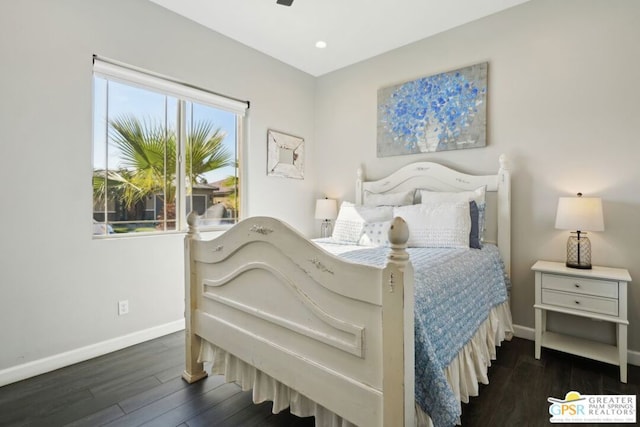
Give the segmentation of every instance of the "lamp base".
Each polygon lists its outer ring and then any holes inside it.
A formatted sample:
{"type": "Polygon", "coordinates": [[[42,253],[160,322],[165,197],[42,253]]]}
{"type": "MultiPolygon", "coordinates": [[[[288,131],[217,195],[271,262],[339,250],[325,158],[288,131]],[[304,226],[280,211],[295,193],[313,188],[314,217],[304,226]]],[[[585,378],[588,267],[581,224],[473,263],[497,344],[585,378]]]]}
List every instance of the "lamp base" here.
{"type": "Polygon", "coordinates": [[[332,236],[332,225],[330,220],[323,220],[322,224],[321,225],[321,237],[323,238],[327,238],[332,236]]]}
{"type": "Polygon", "coordinates": [[[591,244],[589,239],[583,235],[587,233],[578,231],[575,235],[571,234],[567,242],[567,253],[566,266],[570,268],[581,269],[592,269],[591,260],[591,244]]]}
{"type": "Polygon", "coordinates": [[[592,265],[591,264],[587,265],[583,264],[576,264],[568,262],[566,262],[566,266],[570,268],[581,269],[592,269],[592,265]]]}

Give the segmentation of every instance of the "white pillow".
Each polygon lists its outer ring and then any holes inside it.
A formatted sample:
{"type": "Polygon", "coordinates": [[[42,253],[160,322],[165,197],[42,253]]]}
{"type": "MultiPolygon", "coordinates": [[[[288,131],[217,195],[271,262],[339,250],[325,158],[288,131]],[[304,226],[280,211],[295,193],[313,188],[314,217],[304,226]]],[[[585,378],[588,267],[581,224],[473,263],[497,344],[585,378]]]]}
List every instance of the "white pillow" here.
{"type": "Polygon", "coordinates": [[[408,247],[468,248],[471,223],[469,201],[449,203],[429,203],[398,207],[394,208],[393,215],[402,217],[407,223],[409,230],[409,236],[408,247]]]}
{"type": "Polygon", "coordinates": [[[413,204],[414,199],[415,189],[402,192],[378,194],[367,191],[364,192],[364,206],[401,206],[413,204]]]}
{"type": "Polygon", "coordinates": [[[421,203],[425,203],[458,202],[466,201],[467,202],[474,200],[479,205],[485,203],[486,186],[482,186],[472,191],[446,192],[440,191],[420,190],[421,199],[421,203]]]}
{"type": "Polygon", "coordinates": [[[341,206],[335,222],[332,235],[333,239],[341,242],[357,244],[362,236],[363,230],[366,223],[388,221],[392,220],[393,214],[393,207],[389,206],[371,207],[357,206],[349,202],[343,202],[341,206]]]}
{"type": "Polygon", "coordinates": [[[388,234],[391,223],[391,221],[384,221],[380,222],[369,222],[364,224],[363,233],[358,244],[365,246],[389,246],[388,234]]]}
{"type": "Polygon", "coordinates": [[[421,197],[421,203],[435,203],[448,202],[475,201],[478,208],[478,226],[480,241],[484,241],[486,210],[486,186],[482,186],[472,191],[449,192],[445,192],[425,190],[419,190],[421,197]]]}

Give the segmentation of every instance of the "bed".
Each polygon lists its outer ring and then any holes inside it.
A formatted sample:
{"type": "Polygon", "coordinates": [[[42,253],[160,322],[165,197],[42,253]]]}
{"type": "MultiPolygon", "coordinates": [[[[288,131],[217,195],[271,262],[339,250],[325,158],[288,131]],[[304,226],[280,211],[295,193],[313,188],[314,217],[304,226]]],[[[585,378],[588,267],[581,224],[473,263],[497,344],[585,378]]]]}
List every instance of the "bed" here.
{"type": "MultiPolygon", "coordinates": [[[[386,222],[384,245],[323,239],[309,240],[280,220],[266,217],[247,218],[211,241],[200,238],[197,214],[188,215],[189,230],[185,239],[186,367],[182,378],[191,383],[207,376],[205,365],[211,363],[211,371],[252,390],[254,402],[272,401],[274,414],[287,407],[298,416],[316,416],[316,426],[373,426],[454,425],[460,414],[460,404],[478,393],[478,382],[487,383],[487,369],[495,355],[495,346],[512,335],[508,293],[510,269],[510,178],[505,156],[501,156],[498,174],[478,176],[466,174],[432,162],[418,162],[403,167],[382,179],[368,181],[362,169],[357,172],[355,209],[364,212],[371,201],[394,198],[399,194],[413,192],[412,204],[392,208],[394,213],[403,213],[386,222]],[[433,249],[425,256],[412,242],[421,237],[411,215],[417,205],[437,215],[441,206],[460,211],[465,204],[467,218],[475,202],[428,204],[431,198],[473,192],[483,188],[482,216],[486,225],[480,228],[481,249],[461,248],[433,249]],[[459,257],[467,257],[474,274],[463,273],[435,291],[423,291],[424,280],[440,286],[446,270],[456,270],[459,257]],[[458,301],[462,305],[451,313],[439,312],[445,300],[458,301]],[[479,272],[486,253],[491,261],[492,279],[479,272]],[[461,296],[486,285],[490,290],[481,295],[461,296]],[[422,258],[429,258],[430,266],[423,267],[422,258]]],[[[341,214],[350,207],[344,203],[333,234],[336,238],[341,214]]]]}

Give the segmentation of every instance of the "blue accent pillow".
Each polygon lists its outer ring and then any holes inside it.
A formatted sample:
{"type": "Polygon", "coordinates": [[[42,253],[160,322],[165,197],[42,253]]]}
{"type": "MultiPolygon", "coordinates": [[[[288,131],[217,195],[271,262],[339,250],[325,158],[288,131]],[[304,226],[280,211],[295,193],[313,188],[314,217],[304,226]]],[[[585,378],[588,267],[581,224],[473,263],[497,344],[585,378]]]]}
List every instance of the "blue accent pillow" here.
{"type": "Polygon", "coordinates": [[[472,200],[469,203],[470,209],[471,225],[471,229],[469,237],[469,247],[471,248],[482,249],[480,238],[479,211],[477,203],[472,200]]]}

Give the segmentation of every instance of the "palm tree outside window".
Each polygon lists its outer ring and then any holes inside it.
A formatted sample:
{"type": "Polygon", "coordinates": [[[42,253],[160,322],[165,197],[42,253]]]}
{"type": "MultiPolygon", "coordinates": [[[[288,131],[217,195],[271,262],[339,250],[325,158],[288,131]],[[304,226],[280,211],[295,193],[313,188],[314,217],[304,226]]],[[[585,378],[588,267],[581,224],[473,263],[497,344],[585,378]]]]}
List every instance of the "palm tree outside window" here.
{"type": "MultiPolygon", "coordinates": [[[[107,72],[94,72],[93,213],[93,235],[108,235],[185,230],[185,216],[193,209],[201,215],[203,225],[215,228],[228,226],[237,222],[240,216],[239,195],[239,147],[241,143],[243,115],[212,104],[204,93],[204,102],[193,101],[193,92],[187,92],[187,96],[181,96],[180,90],[166,93],[150,84],[157,81],[157,77],[140,73],[143,84],[130,84],[129,74],[137,75],[135,70],[124,69],[126,80],[118,72],[123,69],[116,67],[114,73],[108,63],[107,72]]],[[[193,91],[192,86],[186,86],[187,91],[193,91]]]]}

